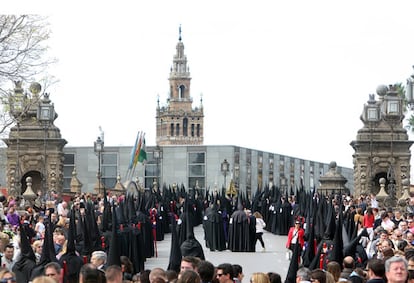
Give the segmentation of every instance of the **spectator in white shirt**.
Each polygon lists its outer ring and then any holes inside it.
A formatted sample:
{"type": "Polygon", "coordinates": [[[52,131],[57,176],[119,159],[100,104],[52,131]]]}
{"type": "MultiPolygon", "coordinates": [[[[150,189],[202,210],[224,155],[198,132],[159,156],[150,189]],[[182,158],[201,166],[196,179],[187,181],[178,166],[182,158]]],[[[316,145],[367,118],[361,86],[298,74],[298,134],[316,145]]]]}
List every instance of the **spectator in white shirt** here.
{"type": "Polygon", "coordinates": [[[255,216],[256,220],[256,234],[255,245],[258,239],[260,243],[261,243],[263,251],[265,250],[265,245],[262,236],[264,232],[264,228],[266,227],[266,223],[265,223],[261,214],[257,211],[255,212],[254,212],[253,216],[255,216]]]}
{"type": "Polygon", "coordinates": [[[6,268],[11,271],[15,263],[15,260],[13,259],[14,255],[14,246],[12,245],[7,245],[5,249],[4,253],[1,259],[1,266],[6,268]]]}
{"type": "Polygon", "coordinates": [[[69,213],[68,206],[68,205],[66,201],[63,201],[57,205],[57,210],[58,216],[62,216],[67,217],[68,211],[69,213]]]}

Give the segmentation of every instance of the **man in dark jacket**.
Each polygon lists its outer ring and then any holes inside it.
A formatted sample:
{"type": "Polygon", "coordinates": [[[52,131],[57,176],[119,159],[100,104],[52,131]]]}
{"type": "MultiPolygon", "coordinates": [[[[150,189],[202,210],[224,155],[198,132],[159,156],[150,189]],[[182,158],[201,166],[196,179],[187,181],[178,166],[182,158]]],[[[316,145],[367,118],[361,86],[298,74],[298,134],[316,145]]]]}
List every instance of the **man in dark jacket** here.
{"type": "Polygon", "coordinates": [[[368,279],[366,283],[385,283],[384,279],[385,271],[385,266],[383,261],[379,259],[374,258],[369,260],[367,265],[368,273],[368,279]]]}
{"type": "Polygon", "coordinates": [[[348,280],[350,275],[354,270],[355,266],[355,262],[353,257],[351,256],[346,256],[343,260],[343,269],[340,275],[340,280],[338,281],[342,281],[342,280],[346,281],[348,280]]]}

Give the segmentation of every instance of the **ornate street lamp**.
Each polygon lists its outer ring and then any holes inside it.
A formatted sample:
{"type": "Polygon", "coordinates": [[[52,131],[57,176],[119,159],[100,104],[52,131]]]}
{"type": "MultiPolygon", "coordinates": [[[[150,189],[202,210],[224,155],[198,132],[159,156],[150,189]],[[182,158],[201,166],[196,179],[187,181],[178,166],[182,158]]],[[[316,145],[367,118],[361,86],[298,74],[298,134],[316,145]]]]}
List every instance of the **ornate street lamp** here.
{"type": "MultiPolygon", "coordinates": [[[[411,110],[414,110],[414,73],[407,79],[406,92],[406,97],[407,103],[411,110]]],[[[413,67],[414,69],[414,66],[413,67]]]]}
{"type": "Polygon", "coordinates": [[[101,156],[104,149],[104,142],[99,136],[96,141],[94,143],[94,150],[98,157],[98,170],[97,174],[98,184],[98,194],[102,193],[101,192],[101,170],[101,156]]]}
{"type": "MultiPolygon", "coordinates": [[[[43,186],[42,191],[45,192],[49,189],[47,185],[48,180],[47,159],[47,145],[48,131],[49,127],[53,122],[55,118],[55,114],[54,105],[49,98],[49,94],[45,92],[43,99],[39,103],[37,111],[37,119],[43,127],[44,133],[44,169],[42,181],[43,181],[43,186]]],[[[37,97],[41,89],[40,84],[36,83],[32,83],[30,89],[33,95],[37,97]]]]}
{"type": "Polygon", "coordinates": [[[223,159],[225,160],[221,163],[221,171],[224,177],[224,187],[227,188],[226,183],[226,178],[229,171],[230,164],[228,163],[227,159],[223,159]]]}
{"type": "Polygon", "coordinates": [[[160,162],[160,161],[162,158],[162,152],[159,146],[158,145],[154,151],[153,155],[155,160],[156,160],[156,175],[158,187],[160,187],[160,179],[161,173],[159,168],[160,162]]]}

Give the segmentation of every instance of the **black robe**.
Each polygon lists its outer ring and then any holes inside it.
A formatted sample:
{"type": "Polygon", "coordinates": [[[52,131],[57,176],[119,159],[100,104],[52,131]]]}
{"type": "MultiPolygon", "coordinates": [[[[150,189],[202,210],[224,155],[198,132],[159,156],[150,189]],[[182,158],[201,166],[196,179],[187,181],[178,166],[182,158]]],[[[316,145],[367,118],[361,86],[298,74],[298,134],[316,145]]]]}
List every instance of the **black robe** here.
{"type": "Polygon", "coordinates": [[[21,255],[18,261],[14,265],[12,269],[16,276],[16,282],[29,282],[31,278],[33,269],[36,267],[35,256],[33,249],[30,245],[29,240],[26,234],[24,229],[20,225],[21,247],[21,255]]]}
{"type": "Polygon", "coordinates": [[[279,235],[288,235],[289,230],[292,225],[293,221],[292,208],[289,202],[281,202],[280,208],[277,212],[278,217],[278,224],[279,230],[278,228],[279,235]]]}
{"type": "Polygon", "coordinates": [[[246,214],[243,210],[236,210],[232,215],[230,219],[229,228],[229,232],[228,249],[234,252],[246,252],[250,250],[251,243],[250,238],[250,231],[248,218],[246,214]]]}
{"type": "Polygon", "coordinates": [[[59,262],[63,269],[64,267],[64,282],[69,283],[75,283],[79,281],[79,271],[83,264],[83,259],[76,254],[75,243],[76,228],[75,219],[75,211],[72,207],[70,218],[70,224],[68,233],[67,248],[66,252],[60,257],[59,262]]]}
{"type": "Polygon", "coordinates": [[[250,232],[249,239],[249,252],[255,252],[256,236],[256,218],[252,215],[251,214],[248,218],[249,226],[249,234],[250,232]]]}
{"type": "Polygon", "coordinates": [[[213,251],[218,250],[216,251],[221,251],[226,249],[226,241],[224,228],[223,219],[221,215],[218,211],[216,207],[212,207],[207,209],[206,210],[203,225],[204,230],[205,234],[206,247],[213,251]]]}

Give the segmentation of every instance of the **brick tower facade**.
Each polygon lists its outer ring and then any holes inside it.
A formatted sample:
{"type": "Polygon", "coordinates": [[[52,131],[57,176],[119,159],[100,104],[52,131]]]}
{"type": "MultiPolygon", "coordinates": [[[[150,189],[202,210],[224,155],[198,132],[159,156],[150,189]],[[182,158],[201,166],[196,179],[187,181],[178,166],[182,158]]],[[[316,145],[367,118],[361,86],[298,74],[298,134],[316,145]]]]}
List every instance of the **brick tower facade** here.
{"type": "Polygon", "coordinates": [[[170,71],[169,82],[170,88],[166,106],[161,107],[158,100],[156,115],[156,143],[158,146],[171,145],[203,145],[203,136],[204,118],[202,102],[200,100],[200,107],[193,108],[193,101],[190,92],[191,79],[186,56],[184,53],[184,46],[181,35],[181,27],[179,33],[179,40],[176,46],[176,53],[173,59],[173,65],[170,71]]]}

